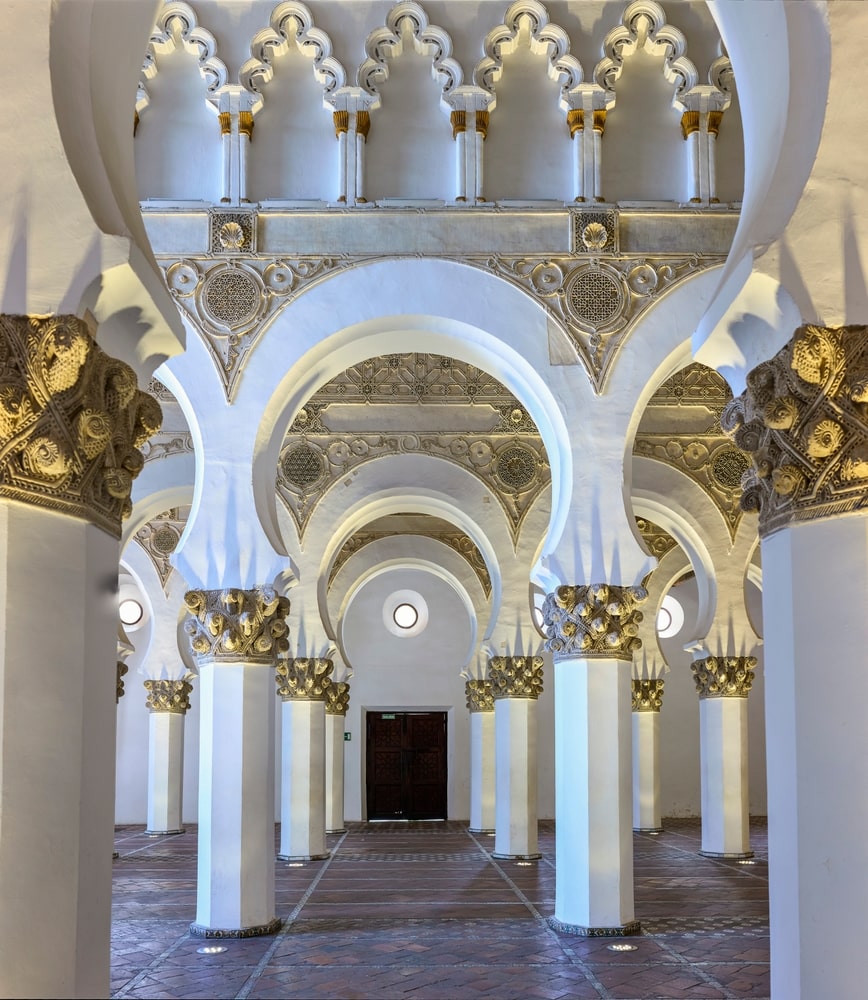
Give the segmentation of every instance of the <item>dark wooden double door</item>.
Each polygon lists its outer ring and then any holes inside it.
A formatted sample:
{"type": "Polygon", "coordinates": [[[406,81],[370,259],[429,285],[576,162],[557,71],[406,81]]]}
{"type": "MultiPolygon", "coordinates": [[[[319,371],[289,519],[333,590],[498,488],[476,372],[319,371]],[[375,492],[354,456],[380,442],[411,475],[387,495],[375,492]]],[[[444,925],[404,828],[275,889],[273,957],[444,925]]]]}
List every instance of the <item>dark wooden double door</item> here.
{"type": "Polygon", "coordinates": [[[446,746],[447,712],[367,712],[366,786],[368,820],[401,820],[447,819],[447,761],[446,746]]]}

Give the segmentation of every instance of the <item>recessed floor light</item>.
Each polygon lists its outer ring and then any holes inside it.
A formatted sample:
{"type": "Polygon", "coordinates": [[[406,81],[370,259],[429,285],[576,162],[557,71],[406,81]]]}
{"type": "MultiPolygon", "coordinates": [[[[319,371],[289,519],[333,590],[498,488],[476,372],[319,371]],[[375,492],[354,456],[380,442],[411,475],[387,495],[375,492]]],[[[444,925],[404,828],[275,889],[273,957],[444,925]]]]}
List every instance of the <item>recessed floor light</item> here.
{"type": "Polygon", "coordinates": [[[653,836],[659,836],[660,831],[648,831],[648,835],[653,836]]]}
{"type": "Polygon", "coordinates": [[[286,867],[291,868],[295,868],[304,867],[304,862],[291,862],[286,865],[286,867]]]}
{"type": "Polygon", "coordinates": [[[629,952],[638,950],[638,946],[626,943],[608,944],[607,949],[614,952],[629,952]]]}
{"type": "Polygon", "coordinates": [[[211,946],[205,946],[197,948],[197,953],[204,955],[213,955],[223,953],[228,950],[226,946],[213,945],[211,946]]]}
{"type": "Polygon", "coordinates": [[[757,862],[751,859],[740,859],[737,863],[741,865],[755,865],[757,862]]]}
{"type": "Polygon", "coordinates": [[[518,861],[517,864],[519,866],[528,867],[532,865],[532,863],[528,861],[518,861]]]}

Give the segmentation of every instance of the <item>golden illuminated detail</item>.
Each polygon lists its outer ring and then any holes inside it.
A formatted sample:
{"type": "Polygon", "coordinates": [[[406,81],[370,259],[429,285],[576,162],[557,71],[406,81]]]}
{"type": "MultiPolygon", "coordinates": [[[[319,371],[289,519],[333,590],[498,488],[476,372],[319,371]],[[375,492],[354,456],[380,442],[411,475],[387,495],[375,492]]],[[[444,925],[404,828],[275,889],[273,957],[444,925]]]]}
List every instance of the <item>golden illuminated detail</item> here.
{"type": "Polygon", "coordinates": [[[189,695],[192,691],[192,685],[184,680],[149,679],[143,682],[144,686],[148,693],[146,704],[150,712],[160,713],[185,714],[190,707],[189,695]]]}
{"type": "Polygon", "coordinates": [[[116,704],[125,695],[125,685],[122,678],[128,673],[129,668],[126,663],[119,659],[116,663],[116,704]]]}
{"type": "Polygon", "coordinates": [[[581,109],[570,109],[567,113],[567,123],[571,139],[575,136],[576,132],[584,131],[584,111],[581,109]]]}
{"type": "Polygon", "coordinates": [[[720,697],[747,698],[754,679],[754,669],[758,660],[752,656],[743,656],[721,657],[710,656],[695,661],[690,665],[694,677],[697,693],[700,699],[720,697]]]}
{"type": "Polygon", "coordinates": [[[370,113],[367,111],[358,111],[356,114],[356,133],[366,139],[369,133],[370,127],[370,113]]]}
{"type": "Polygon", "coordinates": [[[239,134],[247,136],[248,140],[252,142],[253,131],[254,127],[254,119],[251,111],[239,111],[239,134]]]}
{"type": "Polygon", "coordinates": [[[327,697],[326,693],[332,684],[331,675],[334,665],[330,658],[311,657],[282,659],[278,661],[276,673],[277,693],[284,700],[325,701],[327,697]]]}
{"type": "Polygon", "coordinates": [[[455,139],[460,132],[466,132],[466,111],[462,110],[453,110],[450,115],[450,120],[453,132],[453,139],[455,139]]]}
{"type": "Polygon", "coordinates": [[[546,648],[558,658],[570,656],[586,656],[615,658],[631,660],[633,653],[641,648],[642,643],[638,636],[638,628],[643,619],[643,614],[637,607],[647,599],[645,588],[602,584],[559,587],[546,597],[542,610],[547,637],[546,648]]]}
{"type": "Polygon", "coordinates": [[[346,716],[349,707],[350,697],[350,685],[345,682],[333,682],[324,688],[325,702],[325,714],[332,715],[346,716]]]}
{"type": "Polygon", "coordinates": [[[700,115],[699,111],[693,110],[683,112],[681,119],[681,126],[683,137],[685,140],[692,134],[699,131],[700,125],[700,115]]]}
{"type": "Polygon", "coordinates": [[[724,113],[722,110],[717,110],[708,112],[707,132],[716,136],[718,136],[724,113]]]}
{"type": "Polygon", "coordinates": [[[492,683],[488,680],[472,679],[465,682],[466,705],[470,713],[489,712],[494,711],[494,697],[492,689],[492,683]]]}
{"type": "Polygon", "coordinates": [[[605,109],[601,110],[595,110],[593,113],[593,122],[592,126],[593,130],[603,134],[605,127],[607,113],[605,109]]]}
{"type": "Polygon", "coordinates": [[[218,119],[221,131],[221,135],[225,136],[231,133],[231,112],[220,112],[218,115],[218,119]]]}
{"type": "Polygon", "coordinates": [[[349,128],[349,112],[345,110],[339,110],[332,113],[336,139],[341,133],[347,133],[349,128]]]}
{"type": "Polygon", "coordinates": [[[537,699],[543,690],[543,658],[539,656],[497,656],[489,659],[489,675],[493,700],[509,698],[537,699]]]}
{"type": "Polygon", "coordinates": [[[488,110],[475,111],[475,129],[482,136],[483,140],[487,137],[490,117],[488,110]]]}
{"type": "Polygon", "coordinates": [[[662,706],[664,682],[661,678],[648,680],[633,679],[631,693],[631,708],[633,712],[659,712],[662,706]]]}
{"type": "Polygon", "coordinates": [[[288,650],[288,625],[284,620],[290,609],[289,599],[278,595],[271,587],[257,587],[251,590],[233,589],[217,590],[194,590],[186,592],[184,600],[189,613],[184,625],[194,655],[203,661],[246,662],[273,665],[278,654],[288,650]]]}

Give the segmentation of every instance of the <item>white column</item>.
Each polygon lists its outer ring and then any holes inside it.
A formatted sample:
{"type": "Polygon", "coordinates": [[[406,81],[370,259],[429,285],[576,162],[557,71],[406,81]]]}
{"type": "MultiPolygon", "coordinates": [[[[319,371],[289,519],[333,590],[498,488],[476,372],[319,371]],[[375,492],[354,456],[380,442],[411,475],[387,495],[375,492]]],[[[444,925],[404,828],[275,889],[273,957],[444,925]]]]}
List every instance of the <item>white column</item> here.
{"type": "Polygon", "coordinates": [[[341,833],[345,832],[344,821],[344,785],[345,715],[341,713],[331,713],[327,711],[325,717],[325,827],[327,833],[341,833]]]}
{"type": "Polygon", "coordinates": [[[632,680],[632,772],[633,794],[633,830],[644,832],[653,832],[662,830],[661,808],[660,745],[660,707],[662,699],[663,680],[632,680]]]}
{"type": "Polygon", "coordinates": [[[484,200],[483,190],[484,182],[484,157],[483,148],[489,124],[489,112],[485,110],[478,110],[474,112],[473,136],[473,147],[475,182],[474,187],[476,203],[484,200]]]}
{"type": "Polygon", "coordinates": [[[477,711],[470,714],[470,741],[471,759],[470,782],[470,831],[476,833],[490,833],[496,829],[496,786],[495,711],[477,711]]]}
{"type": "Polygon", "coordinates": [[[325,757],[326,753],[325,730],[325,707],[322,700],[304,700],[290,697],[282,702],[282,768],[281,831],[279,857],[283,860],[318,860],[329,856],[325,840],[325,757]]]}
{"type": "Polygon", "coordinates": [[[185,712],[189,706],[188,695],[192,688],[190,684],[182,680],[148,680],[143,683],[148,691],[149,725],[147,835],[183,834],[182,807],[185,712]]]}
{"type": "Polygon", "coordinates": [[[238,154],[238,202],[245,203],[249,201],[248,192],[248,169],[250,150],[253,135],[254,119],[251,111],[240,111],[239,117],[238,154]]]}
{"type": "Polygon", "coordinates": [[[219,116],[219,122],[221,130],[222,152],[222,188],[221,203],[231,203],[232,173],[232,116],[230,111],[220,111],[219,116]]]}
{"type": "Polygon", "coordinates": [[[602,137],[605,125],[606,115],[606,110],[599,110],[593,112],[593,176],[594,180],[593,191],[594,201],[599,202],[605,201],[602,192],[602,137]]]}

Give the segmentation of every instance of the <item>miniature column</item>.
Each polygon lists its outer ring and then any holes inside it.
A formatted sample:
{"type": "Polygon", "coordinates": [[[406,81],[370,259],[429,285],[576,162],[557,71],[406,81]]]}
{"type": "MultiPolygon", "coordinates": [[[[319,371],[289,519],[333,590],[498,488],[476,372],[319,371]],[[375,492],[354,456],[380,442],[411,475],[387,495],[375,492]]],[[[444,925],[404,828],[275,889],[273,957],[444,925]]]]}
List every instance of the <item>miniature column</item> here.
{"type": "Polygon", "coordinates": [[[275,914],[274,877],[274,722],[272,672],[277,654],[288,649],[286,617],[290,602],[268,586],[250,589],[194,590],[184,596],[189,615],[185,625],[199,668],[201,697],[197,914],[190,933],[204,937],[247,937],[276,932],[281,923],[275,914]]]}
{"type": "Polygon", "coordinates": [[[567,125],[573,145],[573,158],[576,194],[574,198],[575,202],[586,202],[585,189],[585,145],[584,122],[584,111],[580,108],[571,108],[567,114],[567,125]]]}
{"type": "Polygon", "coordinates": [[[632,679],[633,790],[633,829],[638,832],[659,832],[662,828],[660,792],[660,720],[664,683],[662,679],[632,679]]]}
{"type": "Polygon", "coordinates": [[[155,399],[138,390],[134,370],[101,351],[85,322],[72,315],[1,315],[0,324],[3,388],[0,416],[0,560],[3,627],[0,631],[0,794],[0,973],[4,996],[108,996],[116,741],[116,699],[118,618],[115,594],[122,518],[130,512],[130,483],[143,464],[139,449],[160,426],[161,414],[155,399]],[[53,939],[48,953],[42,931],[50,919],[53,939]],[[22,574],[40,584],[21,587],[22,574]]]}
{"type": "Polygon", "coordinates": [[[556,843],[556,912],[549,922],[556,931],[584,936],[612,936],[637,933],[640,927],[634,916],[631,787],[631,674],[633,654],[642,645],[636,634],[643,615],[637,606],[647,598],[644,588],[601,584],[562,586],[547,596],[543,609],[549,649],[554,655],[555,679],[556,843]]]}
{"type": "Polygon", "coordinates": [[[489,675],[495,707],[496,791],[495,824],[495,849],[491,857],[505,859],[539,859],[541,855],[538,850],[537,781],[537,699],[543,688],[543,659],[538,656],[500,656],[489,659],[489,675]]]}
{"type": "Polygon", "coordinates": [[[345,721],[350,699],[350,685],[346,682],[334,682],[325,688],[325,828],[327,834],[345,832],[344,823],[344,749],[345,721]]]}
{"type": "Polygon", "coordinates": [[[338,147],[339,163],[339,192],[336,200],[340,203],[351,205],[365,203],[364,190],[364,149],[370,128],[370,108],[374,100],[373,96],[360,87],[342,87],[329,96],[329,102],[333,108],[333,120],[338,147]]]}
{"type": "Polygon", "coordinates": [[[868,823],[868,728],[865,724],[865,650],[868,645],[868,437],[864,392],[868,379],[868,327],[830,328],[803,326],[773,358],[749,372],[746,391],[727,406],[721,422],[738,446],[751,454],[754,466],[745,481],[742,507],[759,512],[763,572],[764,672],[768,790],[771,945],[771,995],[789,1000],[850,996],[864,978],[864,917],[868,886],[868,855],[864,846],[868,823]]]}
{"type": "Polygon", "coordinates": [[[487,834],[495,831],[496,816],[495,803],[496,774],[495,761],[495,708],[491,682],[483,679],[472,679],[465,682],[467,705],[470,715],[470,832],[487,834]]]}
{"type": "Polygon", "coordinates": [[[326,755],[325,691],[331,686],[332,659],[319,657],[286,658],[278,662],[277,677],[278,693],[282,700],[282,779],[280,847],[278,857],[283,860],[320,860],[329,857],[325,839],[326,824],[325,805],[326,755]]]}
{"type": "Polygon", "coordinates": [[[144,681],[149,712],[148,797],[146,835],[154,836],[183,833],[182,816],[184,733],[185,715],[190,706],[189,697],[193,685],[184,680],[149,679],[144,681]]]}
{"type": "Polygon", "coordinates": [[[448,96],[448,102],[451,107],[450,120],[456,147],[456,185],[455,202],[460,203],[475,203],[483,200],[482,190],[483,182],[483,143],[487,133],[489,118],[488,107],[494,96],[479,86],[463,85],[454,89],[448,96]]]}

